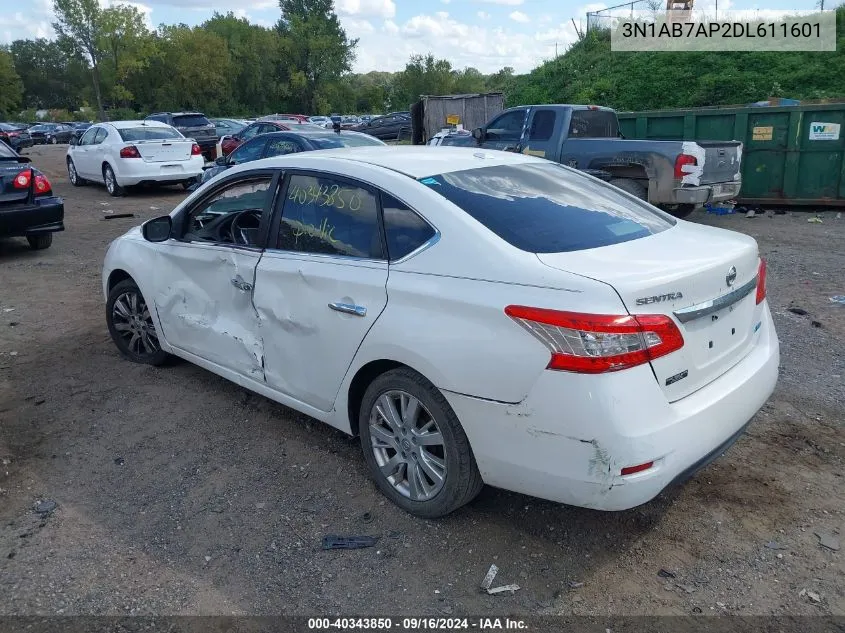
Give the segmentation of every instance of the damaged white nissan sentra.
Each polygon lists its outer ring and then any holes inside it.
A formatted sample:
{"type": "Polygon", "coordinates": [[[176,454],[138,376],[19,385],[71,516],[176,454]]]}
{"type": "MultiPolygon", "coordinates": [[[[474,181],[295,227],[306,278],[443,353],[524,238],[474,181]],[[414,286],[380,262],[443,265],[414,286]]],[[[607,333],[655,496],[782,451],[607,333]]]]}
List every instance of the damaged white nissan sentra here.
{"type": "Polygon", "coordinates": [[[360,438],[366,462],[381,492],[407,511],[425,517],[441,516],[469,502],[487,484],[577,506],[619,511],[648,501],[725,451],[771,394],[778,374],[779,345],[766,299],[766,266],[752,237],[677,220],[606,183],[557,164],[519,154],[458,148],[383,147],[309,152],[263,160],[233,168],[204,185],[167,216],[153,219],[114,241],[106,254],[103,278],[108,327],[119,350],[132,361],[160,365],[171,353],[360,438]]]}

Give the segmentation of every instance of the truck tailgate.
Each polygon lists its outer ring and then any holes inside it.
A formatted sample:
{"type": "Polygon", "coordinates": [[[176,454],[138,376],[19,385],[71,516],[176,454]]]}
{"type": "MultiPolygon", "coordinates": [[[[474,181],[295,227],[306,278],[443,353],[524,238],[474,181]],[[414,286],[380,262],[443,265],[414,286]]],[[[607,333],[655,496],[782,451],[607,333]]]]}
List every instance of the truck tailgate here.
{"type": "Polygon", "coordinates": [[[698,161],[702,168],[699,185],[730,182],[742,180],[740,168],[742,149],[742,143],[738,141],[697,141],[696,144],[700,147],[698,161]],[[703,161],[700,159],[703,154],[703,161]]]}

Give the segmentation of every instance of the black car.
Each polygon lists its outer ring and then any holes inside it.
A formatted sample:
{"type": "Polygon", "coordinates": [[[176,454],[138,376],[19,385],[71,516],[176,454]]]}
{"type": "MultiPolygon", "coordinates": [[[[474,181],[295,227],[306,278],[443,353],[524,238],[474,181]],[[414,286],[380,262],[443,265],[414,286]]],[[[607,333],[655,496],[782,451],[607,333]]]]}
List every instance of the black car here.
{"type": "Polygon", "coordinates": [[[10,123],[0,123],[0,141],[4,142],[16,151],[33,146],[33,142],[26,128],[10,123]]]}
{"type": "Polygon", "coordinates": [[[153,120],[162,122],[170,125],[177,129],[184,137],[194,139],[200,147],[203,154],[207,160],[214,160],[216,156],[216,147],[218,140],[218,136],[215,125],[202,113],[194,112],[161,112],[148,115],[145,120],[153,120]]]}
{"type": "Polygon", "coordinates": [[[87,122],[72,123],[74,138],[78,141],[85,132],[89,128],[93,125],[93,123],[87,122]]]}
{"type": "Polygon", "coordinates": [[[411,129],[411,118],[409,114],[403,113],[396,113],[375,118],[358,126],[353,126],[352,130],[360,132],[385,140],[394,140],[405,136],[410,137],[411,129]]]}
{"type": "Polygon", "coordinates": [[[348,147],[381,146],[386,144],[368,135],[346,130],[340,132],[315,128],[306,130],[272,132],[258,135],[240,145],[227,156],[219,157],[215,162],[215,166],[205,169],[200,183],[206,182],[218,174],[235,165],[270,157],[307,151],[348,147]]]}
{"type": "Polygon", "coordinates": [[[58,143],[65,144],[69,143],[72,136],[74,136],[74,130],[70,125],[58,123],[46,123],[31,127],[28,131],[35,145],[36,144],[56,144],[58,143]]]}
{"type": "Polygon", "coordinates": [[[38,250],[47,248],[52,244],[52,233],[64,230],[63,220],[64,212],[63,200],[53,195],[51,184],[44,174],[31,165],[29,158],[21,156],[2,141],[0,144],[0,237],[26,237],[31,248],[38,250]]]}

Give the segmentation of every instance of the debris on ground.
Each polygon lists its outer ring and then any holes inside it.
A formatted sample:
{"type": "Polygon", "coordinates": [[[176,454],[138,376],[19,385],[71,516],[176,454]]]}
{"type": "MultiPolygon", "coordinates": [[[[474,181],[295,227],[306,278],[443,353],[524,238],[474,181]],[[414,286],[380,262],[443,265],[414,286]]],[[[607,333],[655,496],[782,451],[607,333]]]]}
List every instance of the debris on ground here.
{"type": "Polygon", "coordinates": [[[322,547],[324,550],[337,549],[355,549],[371,547],[377,543],[379,537],[361,536],[344,537],[333,535],[325,535],[322,541],[322,547]]]}
{"type": "Polygon", "coordinates": [[[790,307],[786,310],[792,313],[800,316],[804,316],[808,315],[808,312],[802,308],[794,307],[790,307]]]}
{"type": "Polygon", "coordinates": [[[823,222],[822,218],[817,215],[810,218],[808,218],[807,222],[810,223],[815,223],[822,224],[823,222]]]}
{"type": "Polygon", "coordinates": [[[16,309],[12,307],[13,308],[5,308],[2,310],[6,313],[12,312],[16,309]]]}
{"type": "Polygon", "coordinates": [[[131,218],[135,217],[135,213],[118,213],[120,214],[107,215],[102,219],[107,220],[125,218],[131,218]]]}
{"type": "Polygon", "coordinates": [[[34,511],[45,516],[53,512],[57,507],[57,501],[46,499],[48,500],[43,500],[37,503],[34,508],[34,511]]]}
{"type": "Polygon", "coordinates": [[[841,212],[838,212],[835,217],[837,220],[842,218],[842,216],[841,212]]]}
{"type": "Polygon", "coordinates": [[[369,512],[364,512],[361,516],[361,518],[362,522],[366,523],[370,523],[374,521],[374,516],[369,512]]]}
{"type": "Polygon", "coordinates": [[[481,588],[489,594],[494,595],[501,593],[508,592],[514,593],[520,589],[519,585],[512,584],[491,588],[491,586],[498,572],[498,567],[494,564],[491,565],[481,584],[481,588]]]}
{"type": "Polygon", "coordinates": [[[845,295],[837,295],[829,298],[830,301],[841,305],[845,305],[845,295]]]}
{"type": "Polygon", "coordinates": [[[665,578],[669,578],[673,579],[677,576],[673,573],[661,568],[658,572],[657,575],[660,577],[665,578]]]}
{"type": "Polygon", "coordinates": [[[114,463],[119,466],[123,466],[125,463],[125,459],[121,456],[114,458],[114,463]]]}
{"type": "Polygon", "coordinates": [[[827,533],[821,532],[814,532],[819,539],[819,544],[823,547],[829,549],[833,551],[839,551],[840,547],[839,540],[832,535],[827,533]]]}
{"type": "Polygon", "coordinates": [[[749,209],[747,213],[746,214],[746,218],[754,218],[756,217],[756,213],[754,209],[749,209]]]}
{"type": "Polygon", "coordinates": [[[812,320],[811,322],[811,326],[814,327],[818,328],[822,328],[822,324],[821,322],[816,320],[812,320]]]}
{"type": "Polygon", "coordinates": [[[584,586],[583,582],[570,581],[569,580],[568,585],[571,589],[576,589],[584,586]]]}
{"type": "Polygon", "coordinates": [[[809,600],[815,603],[821,603],[821,596],[817,593],[812,591],[805,588],[799,592],[799,597],[804,597],[809,598],[809,600]]]}
{"type": "Polygon", "coordinates": [[[787,549],[786,547],[781,545],[775,541],[770,541],[765,544],[765,547],[768,549],[779,550],[783,550],[787,549]]]}
{"type": "Polygon", "coordinates": [[[682,590],[689,594],[693,593],[697,590],[694,586],[690,585],[676,584],[677,587],[682,590]]]}

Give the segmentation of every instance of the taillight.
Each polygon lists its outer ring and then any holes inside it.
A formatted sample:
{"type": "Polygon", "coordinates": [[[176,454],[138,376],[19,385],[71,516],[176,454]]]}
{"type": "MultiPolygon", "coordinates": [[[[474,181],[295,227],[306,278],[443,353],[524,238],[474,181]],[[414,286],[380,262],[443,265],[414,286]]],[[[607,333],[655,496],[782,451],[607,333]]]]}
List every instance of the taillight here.
{"type": "Polygon", "coordinates": [[[767,263],[765,259],[761,258],[758,270],[758,274],[756,294],[756,303],[759,304],[766,298],[766,287],[767,267],[767,263]]]}
{"type": "Polygon", "coordinates": [[[142,158],[137,148],[133,145],[131,145],[121,148],[119,154],[120,158],[142,158]]]}
{"type": "Polygon", "coordinates": [[[683,336],[673,320],[665,315],[603,315],[568,312],[540,308],[512,305],[505,308],[505,313],[547,347],[552,354],[547,369],[593,374],[616,371],[640,365],[680,349],[684,344],[683,336]]]}
{"type": "Polygon", "coordinates": [[[201,149],[199,145],[195,143],[192,146],[191,150],[191,154],[192,156],[201,155],[201,149]]]}
{"type": "Polygon", "coordinates": [[[15,176],[14,181],[14,188],[19,189],[27,189],[30,187],[32,174],[31,170],[27,170],[19,173],[15,176]]]}
{"type": "Polygon", "coordinates": [[[676,157],[674,168],[674,178],[679,180],[692,171],[693,170],[689,168],[697,165],[697,160],[694,156],[686,154],[681,154],[676,157]]]}
{"type": "Polygon", "coordinates": [[[37,194],[45,193],[51,191],[51,185],[48,179],[43,174],[38,174],[35,178],[35,186],[37,194]]]}
{"type": "Polygon", "coordinates": [[[6,133],[9,136],[7,137],[13,138],[18,136],[21,134],[18,132],[10,131],[6,133]]]}

